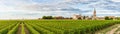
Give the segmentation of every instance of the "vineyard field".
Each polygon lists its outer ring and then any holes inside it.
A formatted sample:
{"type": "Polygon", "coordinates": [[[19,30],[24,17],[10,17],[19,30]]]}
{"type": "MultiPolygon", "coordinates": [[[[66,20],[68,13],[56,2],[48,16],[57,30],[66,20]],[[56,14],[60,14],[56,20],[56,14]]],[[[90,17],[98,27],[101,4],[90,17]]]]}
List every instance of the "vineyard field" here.
{"type": "MultiPolygon", "coordinates": [[[[110,31],[110,27],[111,29],[116,27],[117,28],[119,29],[120,28],[116,26],[117,23],[118,25],[120,21],[118,19],[117,21],[113,20],[0,20],[0,34],[96,34],[96,32],[98,32],[102,30],[104,31],[105,29],[107,32],[108,28],[110,31]]],[[[119,31],[118,29],[117,32],[119,31]]]]}

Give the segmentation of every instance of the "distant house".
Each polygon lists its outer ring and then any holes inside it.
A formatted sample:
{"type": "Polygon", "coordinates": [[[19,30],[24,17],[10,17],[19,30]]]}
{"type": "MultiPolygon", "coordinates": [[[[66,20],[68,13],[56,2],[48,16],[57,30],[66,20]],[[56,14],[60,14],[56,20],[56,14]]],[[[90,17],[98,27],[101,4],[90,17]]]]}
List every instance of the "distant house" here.
{"type": "Polygon", "coordinates": [[[85,20],[89,20],[89,16],[83,16],[84,21],[85,20]]]}
{"type": "Polygon", "coordinates": [[[66,19],[73,19],[70,17],[65,17],[67,18],[63,18],[66,19]]]}
{"type": "Polygon", "coordinates": [[[76,20],[81,19],[83,19],[81,15],[76,15],[74,14],[72,18],[72,19],[76,20]]]}
{"type": "Polygon", "coordinates": [[[115,20],[115,16],[108,16],[108,17],[113,19],[114,20],[115,20]]]}
{"type": "MultiPolygon", "coordinates": [[[[111,18],[114,20],[116,20],[118,18],[114,16],[106,16],[106,17],[111,18]]],[[[105,17],[98,17],[96,18],[99,20],[105,20],[105,17]]]]}
{"type": "Polygon", "coordinates": [[[38,18],[39,20],[43,18],[38,18]]]}
{"type": "Polygon", "coordinates": [[[97,20],[105,20],[105,17],[97,17],[97,20]]]}
{"type": "Polygon", "coordinates": [[[54,19],[64,19],[64,17],[60,16],[55,16],[54,19]]]}

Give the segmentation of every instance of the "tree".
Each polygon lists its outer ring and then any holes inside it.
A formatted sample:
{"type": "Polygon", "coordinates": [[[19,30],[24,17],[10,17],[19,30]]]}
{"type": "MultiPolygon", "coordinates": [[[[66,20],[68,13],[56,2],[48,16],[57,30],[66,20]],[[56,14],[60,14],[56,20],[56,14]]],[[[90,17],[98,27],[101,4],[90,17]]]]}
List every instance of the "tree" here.
{"type": "Polygon", "coordinates": [[[87,16],[83,16],[83,19],[87,18],[85,17],[87,16]]]}
{"type": "Polygon", "coordinates": [[[113,18],[108,18],[111,20],[113,20],[113,18]]]}
{"type": "Polygon", "coordinates": [[[42,19],[46,19],[46,16],[43,16],[42,19]]]}
{"type": "Polygon", "coordinates": [[[43,16],[42,19],[53,19],[53,17],[51,16],[43,16]]]}
{"type": "Polygon", "coordinates": [[[105,20],[109,20],[109,17],[107,16],[106,15],[105,20]]]}
{"type": "Polygon", "coordinates": [[[105,18],[105,20],[113,20],[113,18],[109,18],[107,15],[105,18]]]}

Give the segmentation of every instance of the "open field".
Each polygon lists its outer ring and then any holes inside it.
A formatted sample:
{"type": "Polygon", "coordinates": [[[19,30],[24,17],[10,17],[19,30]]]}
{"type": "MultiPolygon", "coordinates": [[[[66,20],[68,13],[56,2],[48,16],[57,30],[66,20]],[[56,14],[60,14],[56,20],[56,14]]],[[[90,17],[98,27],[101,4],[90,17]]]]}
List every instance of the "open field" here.
{"type": "Polygon", "coordinates": [[[1,20],[0,23],[0,34],[104,34],[102,33],[107,34],[111,33],[115,34],[119,34],[120,32],[120,26],[119,28],[120,24],[119,25],[120,21],[118,19],[117,21],[113,20],[1,20]]]}

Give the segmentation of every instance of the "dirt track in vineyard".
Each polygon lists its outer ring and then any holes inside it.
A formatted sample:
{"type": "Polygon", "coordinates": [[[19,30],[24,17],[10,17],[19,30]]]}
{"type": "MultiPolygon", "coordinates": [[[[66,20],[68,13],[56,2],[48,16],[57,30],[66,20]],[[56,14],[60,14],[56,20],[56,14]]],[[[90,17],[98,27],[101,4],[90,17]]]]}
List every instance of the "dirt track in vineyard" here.
{"type": "Polygon", "coordinates": [[[21,23],[18,27],[18,30],[16,34],[21,34],[21,29],[22,31],[21,25],[21,23]]]}
{"type": "Polygon", "coordinates": [[[117,29],[118,31],[118,29],[120,26],[119,24],[116,28],[114,28],[111,30],[105,33],[108,34],[114,34],[117,29]]]}
{"type": "MultiPolygon", "coordinates": [[[[18,28],[18,30],[16,34],[21,34],[22,27],[20,26],[23,24],[20,24],[18,28]]],[[[27,26],[24,26],[24,28],[25,34],[30,34],[29,30],[25,27],[27,26]]]]}
{"type": "Polygon", "coordinates": [[[29,30],[25,27],[27,26],[24,26],[25,30],[25,32],[26,34],[30,34],[29,30]]]}
{"type": "MultiPolygon", "coordinates": [[[[120,31],[117,31],[120,28],[120,24],[117,24],[117,27],[115,26],[115,28],[112,28],[112,29],[104,33],[101,31],[95,34],[120,34],[120,31]],[[117,32],[116,31],[117,31],[117,32]],[[102,33],[101,32],[102,32],[102,33]]],[[[104,31],[104,30],[103,30],[104,31]]]]}

